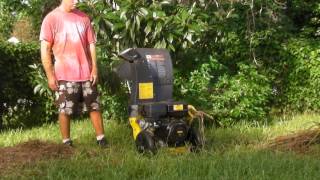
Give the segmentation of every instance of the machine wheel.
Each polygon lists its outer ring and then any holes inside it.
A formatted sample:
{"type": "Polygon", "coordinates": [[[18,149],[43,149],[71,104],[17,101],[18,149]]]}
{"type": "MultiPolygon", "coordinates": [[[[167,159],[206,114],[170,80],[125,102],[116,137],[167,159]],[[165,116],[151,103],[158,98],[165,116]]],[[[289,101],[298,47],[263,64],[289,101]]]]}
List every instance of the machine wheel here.
{"type": "Polygon", "coordinates": [[[155,141],[151,133],[145,130],[143,130],[138,134],[135,143],[136,141],[136,146],[139,153],[150,153],[155,154],[156,152],[156,148],[155,141]]]}
{"type": "Polygon", "coordinates": [[[189,131],[189,135],[188,139],[191,144],[192,145],[190,150],[193,152],[199,152],[204,145],[204,138],[201,134],[199,130],[193,127],[191,127],[189,131]]]}

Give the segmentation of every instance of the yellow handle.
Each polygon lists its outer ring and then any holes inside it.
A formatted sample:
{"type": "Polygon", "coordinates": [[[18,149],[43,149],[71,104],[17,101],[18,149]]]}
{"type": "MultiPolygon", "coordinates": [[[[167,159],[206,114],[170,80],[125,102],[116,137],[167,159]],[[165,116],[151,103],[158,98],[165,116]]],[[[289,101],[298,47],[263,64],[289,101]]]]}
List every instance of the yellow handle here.
{"type": "Polygon", "coordinates": [[[137,136],[141,131],[141,128],[138,123],[137,120],[137,118],[135,117],[130,117],[129,120],[131,126],[133,130],[133,137],[135,141],[137,136]]]}

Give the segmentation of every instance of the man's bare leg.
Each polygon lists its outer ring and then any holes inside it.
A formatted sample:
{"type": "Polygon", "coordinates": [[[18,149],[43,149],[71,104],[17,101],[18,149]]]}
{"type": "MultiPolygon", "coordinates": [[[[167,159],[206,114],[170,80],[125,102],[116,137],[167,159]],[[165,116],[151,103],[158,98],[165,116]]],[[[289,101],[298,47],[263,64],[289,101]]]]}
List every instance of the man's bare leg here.
{"type": "Polygon", "coordinates": [[[70,117],[64,113],[59,113],[59,117],[58,118],[59,120],[60,130],[63,140],[68,139],[70,139],[70,117]]]}
{"type": "Polygon", "coordinates": [[[93,111],[91,112],[90,113],[90,118],[92,122],[93,126],[95,130],[96,136],[104,135],[104,130],[103,121],[102,117],[101,112],[97,111],[93,111]]]}
{"type": "Polygon", "coordinates": [[[90,113],[90,117],[94,128],[96,133],[97,144],[102,148],[106,148],[107,147],[107,143],[105,138],[104,135],[104,130],[103,121],[102,117],[101,112],[97,111],[93,111],[91,112],[90,113]]]}

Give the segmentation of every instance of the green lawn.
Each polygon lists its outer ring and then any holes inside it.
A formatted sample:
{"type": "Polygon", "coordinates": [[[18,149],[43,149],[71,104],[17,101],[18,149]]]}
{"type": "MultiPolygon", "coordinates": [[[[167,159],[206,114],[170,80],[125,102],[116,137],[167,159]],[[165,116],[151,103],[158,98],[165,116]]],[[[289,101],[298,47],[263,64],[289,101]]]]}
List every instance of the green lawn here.
{"type": "MultiPolygon", "coordinates": [[[[197,153],[190,153],[176,154],[164,148],[159,151],[156,156],[144,156],[137,153],[131,135],[131,128],[126,124],[119,124],[113,121],[109,121],[105,124],[106,128],[107,137],[110,143],[110,148],[102,150],[96,147],[92,125],[89,120],[76,121],[71,125],[73,139],[75,144],[75,153],[71,158],[65,159],[54,159],[36,162],[11,169],[1,178],[16,179],[126,179],[282,179],[320,179],[320,150],[319,145],[313,146],[311,153],[303,154],[299,154],[292,152],[283,152],[266,149],[261,148],[261,145],[280,135],[284,135],[293,133],[303,129],[307,129],[316,123],[320,123],[320,115],[309,115],[301,115],[290,118],[281,118],[269,125],[250,125],[245,123],[237,125],[231,128],[223,128],[218,129],[207,127],[206,132],[207,143],[204,151],[197,153]]],[[[0,134],[0,147],[13,146],[19,143],[34,139],[38,139],[60,143],[60,136],[57,124],[49,124],[41,127],[23,131],[11,131],[0,134]]]]}

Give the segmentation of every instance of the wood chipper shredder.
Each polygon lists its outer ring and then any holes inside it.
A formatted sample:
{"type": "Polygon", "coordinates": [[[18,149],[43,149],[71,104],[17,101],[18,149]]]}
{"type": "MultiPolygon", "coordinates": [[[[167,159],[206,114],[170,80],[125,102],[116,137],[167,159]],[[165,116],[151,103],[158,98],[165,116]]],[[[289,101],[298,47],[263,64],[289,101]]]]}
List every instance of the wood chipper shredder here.
{"type": "Polygon", "coordinates": [[[172,61],[169,52],[164,49],[140,48],[129,48],[118,55],[124,60],[116,70],[120,78],[126,81],[128,86],[130,95],[129,106],[129,121],[133,131],[133,137],[139,152],[148,152],[155,153],[158,148],[163,146],[176,148],[181,147],[190,147],[190,151],[197,151],[204,146],[204,137],[199,128],[194,125],[194,121],[196,110],[194,107],[186,103],[173,100],[173,72],[172,61]]]}

